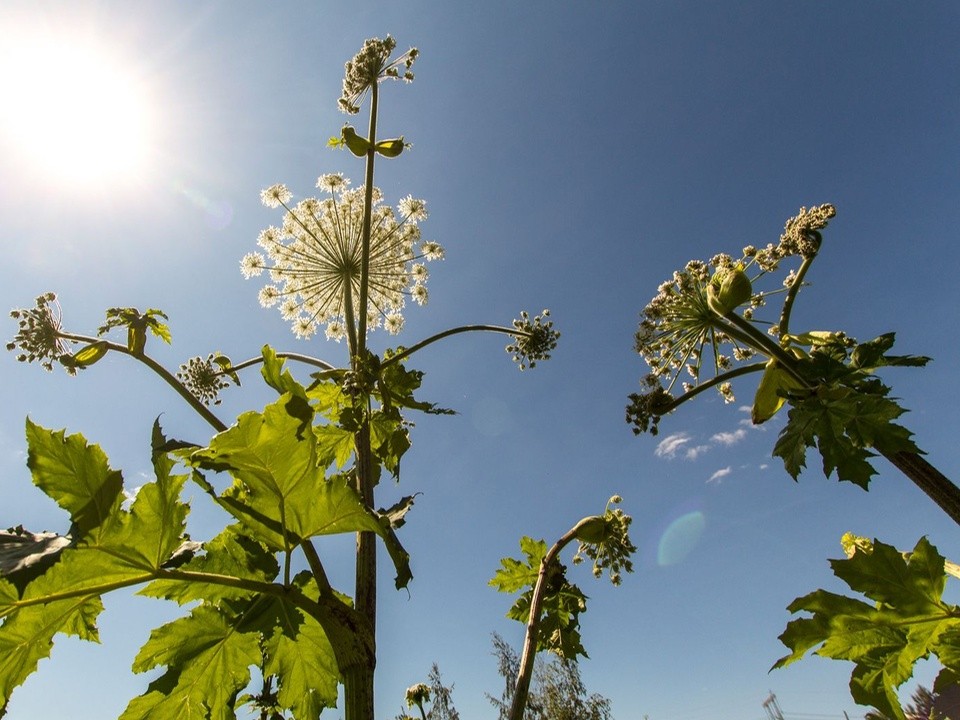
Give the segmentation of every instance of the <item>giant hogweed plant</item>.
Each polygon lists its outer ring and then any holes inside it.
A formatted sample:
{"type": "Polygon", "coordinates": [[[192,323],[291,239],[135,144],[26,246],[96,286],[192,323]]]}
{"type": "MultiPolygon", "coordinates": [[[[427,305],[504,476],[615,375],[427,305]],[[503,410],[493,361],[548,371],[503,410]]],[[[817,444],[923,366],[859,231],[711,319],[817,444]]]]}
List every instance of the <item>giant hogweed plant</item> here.
{"type": "MultiPolygon", "coordinates": [[[[823,242],[823,231],[836,211],[830,204],[804,209],[788,221],[778,243],[761,248],[747,246],[739,257],[719,253],[708,261],[692,261],[662,284],[642,313],[635,346],[651,371],[642,379],[643,392],[630,395],[626,418],[637,434],[648,431],[655,435],[662,417],[712,387],[729,403],[735,402],[733,384],[748,374],[760,374],[751,406],[752,423],[761,424],[786,407],[788,418],[772,450],[795,480],[806,464],[807,450],[816,447],[824,474],[868,488],[877,454],[886,458],[940,506],[954,521],[960,523],[960,489],[924,459],[909,430],[894,421],[905,412],[876,372],[887,367],[924,366],[930,358],[889,354],[895,340],[892,332],[862,343],[840,330],[796,330],[791,323],[792,310],[823,242]],[[778,311],[766,312],[780,299],[778,311]]],[[[915,662],[935,654],[944,667],[936,688],[960,681],[960,608],[942,600],[947,575],[958,576],[957,566],[945,560],[925,538],[911,552],[902,553],[883,543],[849,535],[842,539],[848,558],[831,562],[835,574],[869,602],[820,590],[795,600],[787,609],[812,615],[791,621],[780,640],[792,651],[773,666],[784,667],[814,649],[818,655],[855,662],[849,689],[856,702],[878,708],[885,715],[905,720],[895,690],[911,676],[915,662]]]]}
{"type": "MultiPolygon", "coordinates": [[[[67,533],[33,533],[19,526],[0,533],[0,714],[4,713],[14,689],[34,672],[59,632],[95,642],[103,594],[139,585],[141,594],[191,606],[184,616],[154,630],[133,662],[135,672],[163,670],[121,715],[136,720],[231,718],[245,704],[262,718],[314,718],[335,705],[342,685],[346,720],[374,718],[377,541],[383,543],[394,567],[396,588],[404,588],[412,578],[408,557],[397,534],[413,504],[413,493],[385,509],[376,506],[375,489],[384,476],[398,480],[401,459],[410,446],[409,412],[450,413],[415,397],[423,375],[405,364],[418,351],[455,334],[479,331],[509,335],[507,350],[522,370],[550,357],[559,336],[546,311],[532,318],[525,312],[509,326],[469,324],[378,355],[369,350],[366,337],[377,328],[399,334],[406,302],[427,303],[427,263],[444,257],[439,243],[421,240],[420,224],[427,216],[425,202],[408,196],[391,209],[373,183],[376,157],[396,158],[406,149],[404,138],[376,139],[380,85],[387,79],[413,80],[414,48],[394,58],[393,38],[368,40],[347,66],[340,108],[352,115],[369,99],[369,128],[365,137],[346,124],[333,142],[365,161],[364,184],[354,190],[342,173],[322,175],[317,184],[324,197],[293,201],[293,193],[280,183],[262,191],[263,204],[282,211],[281,223],[260,233],[258,250],[243,257],[240,270],[248,278],[267,272],[270,281],[258,291],[262,306],[277,306],[299,339],[311,338],[322,327],[327,338],[347,343],[350,365],[341,368],[311,355],[263,348],[259,356],[237,364],[219,353],[191,359],[173,373],[148,355],[149,338],[172,341],[166,315],[159,309],[111,308],[95,336],[66,330],[55,294],[38,296],[34,307],[12,311],[19,330],[8,346],[20,360],[78,375],[111,353],[130,357],[152,370],[206,420],[216,434],[205,444],[167,437],[157,422],[152,429],[151,455],[156,477],[127,502],[121,473],[111,468],[102,450],[80,435],[46,429],[27,419],[28,464],[34,483],[70,516],[67,533]],[[244,412],[229,425],[214,412],[221,393],[254,366],[278,398],[261,410],[244,412]],[[355,581],[351,596],[330,586],[315,538],[340,533],[357,533],[355,581]],[[188,507],[180,495],[191,481],[233,519],[219,534],[199,542],[187,536],[188,507]],[[306,385],[294,378],[287,363],[306,366],[311,372],[306,385]],[[225,489],[214,478],[219,472],[231,478],[225,489]]],[[[527,624],[530,653],[546,649],[571,658],[584,653],[577,632],[586,601],[556,556],[574,538],[580,542],[578,555],[593,558],[595,572],[630,570],[629,517],[616,507],[616,497],[602,514],[580,521],[551,548],[525,537],[526,562],[506,561],[493,584],[507,592],[523,591],[510,615],[527,624]]],[[[518,688],[528,685],[532,663],[517,675],[518,688]]]]}

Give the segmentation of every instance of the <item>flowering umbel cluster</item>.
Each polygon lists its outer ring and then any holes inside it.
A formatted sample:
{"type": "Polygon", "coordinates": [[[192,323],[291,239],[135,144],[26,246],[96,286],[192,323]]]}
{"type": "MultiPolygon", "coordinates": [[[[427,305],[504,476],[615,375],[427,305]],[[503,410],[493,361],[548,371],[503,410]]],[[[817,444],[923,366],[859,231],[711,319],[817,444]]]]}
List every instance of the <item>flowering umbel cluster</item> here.
{"type": "Polygon", "coordinates": [[[343,92],[338,104],[342,111],[349,114],[359,113],[359,105],[365,93],[374,85],[387,78],[400,79],[411,83],[415,76],[410,68],[418,56],[417,48],[412,48],[391,62],[390,57],[396,46],[396,41],[389,35],[384,39],[374,38],[366,40],[359,53],[345,64],[345,76],[343,82],[343,92]]]}
{"type": "Polygon", "coordinates": [[[836,213],[834,206],[826,204],[802,209],[798,215],[788,220],[778,243],[761,248],[746,246],[739,258],[720,253],[708,261],[692,260],[659,287],[657,294],[642,311],[640,324],[635,336],[635,347],[651,370],[641,382],[646,392],[630,396],[631,403],[627,408],[627,419],[637,433],[649,430],[656,435],[658,415],[678,404],[673,395],[676,388],[685,396],[709,385],[715,386],[727,404],[735,400],[730,382],[722,379],[739,365],[757,354],[756,331],[747,326],[765,326],[763,335],[780,336],[779,321],[760,320],[756,315],[770,296],[780,293],[795,295],[796,272],[791,268],[779,286],[767,291],[755,291],[756,283],[763,276],[777,271],[784,260],[793,257],[809,260],[817,254],[821,240],[820,231],[836,213]],[[704,367],[712,369],[712,377],[702,378],[704,367]]]}
{"type": "MultiPolygon", "coordinates": [[[[269,208],[282,207],[286,210],[281,227],[270,227],[261,232],[257,242],[265,252],[251,252],[241,260],[241,271],[247,279],[268,270],[272,282],[260,290],[259,301],[265,307],[278,305],[283,318],[291,322],[294,333],[301,338],[309,338],[325,323],[327,338],[339,340],[346,335],[347,306],[354,307],[355,316],[361,311],[355,307],[360,293],[364,188],[350,189],[348,180],[339,173],[320,176],[316,185],[331,196],[325,199],[307,198],[290,208],[291,192],[283,185],[275,185],[262,192],[261,199],[269,208]]],[[[426,284],[429,273],[424,261],[442,259],[445,251],[437,242],[422,242],[418,224],[427,218],[426,202],[407,196],[395,209],[383,205],[380,191],[373,187],[368,289],[367,328],[372,329],[381,324],[393,335],[403,327],[402,310],[408,297],[421,306],[429,300],[426,284]]]]}
{"type": "MultiPolygon", "coordinates": [[[[13,340],[5,345],[8,351],[18,350],[17,360],[21,362],[31,362],[38,361],[45,370],[52,371],[54,363],[70,354],[69,347],[62,337],[62,312],[55,293],[49,292],[37,297],[35,308],[25,309],[21,308],[11,311],[10,316],[18,321],[18,331],[13,340]]],[[[65,366],[67,374],[76,375],[76,367],[65,366]]]]}
{"type": "Polygon", "coordinates": [[[550,352],[556,348],[560,333],[553,329],[553,322],[548,320],[550,313],[545,309],[541,314],[531,319],[526,311],[520,312],[520,318],[513,321],[513,327],[519,332],[513,336],[513,342],[505,348],[507,352],[513,354],[512,360],[518,363],[520,370],[535,367],[538,361],[550,359],[550,352]]]}

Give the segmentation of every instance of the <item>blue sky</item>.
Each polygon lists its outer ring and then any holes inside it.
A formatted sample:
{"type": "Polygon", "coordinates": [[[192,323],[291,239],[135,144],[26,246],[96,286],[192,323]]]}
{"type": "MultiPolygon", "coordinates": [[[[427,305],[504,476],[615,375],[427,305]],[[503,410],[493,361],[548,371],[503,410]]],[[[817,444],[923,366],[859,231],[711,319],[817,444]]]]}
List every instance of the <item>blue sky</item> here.
{"type": "MultiPolygon", "coordinates": [[[[869,494],[808,470],[795,484],[770,455],[779,421],[752,429],[740,407],[753,393],[746,381],[733,408],[710,395],[663,420],[659,438],[632,436],[622,410],[646,368],[631,348],[639,312],[664,280],[688,260],[775,241],[797,208],[831,201],[839,210],[795,312],[795,327],[842,329],[863,340],[895,329],[898,351],[935,357],[929,368],[889,374],[919,444],[947,477],[960,477],[956,440],[958,289],[960,190],[960,11],[954,3],[844,2],[363,2],[25,2],[9,0],[0,7],[5,101],[0,129],[0,306],[26,306],[47,289],[60,294],[67,328],[92,333],[108,306],[160,307],[170,315],[174,346],[153,348],[168,367],[218,349],[236,361],[255,356],[263,343],[345,362],[342,344],[297,341],[277,313],[257,306],[258,281],[242,279],[237,263],[277,215],[259,204],[259,190],[278,181],[306,196],[320,173],[342,172],[360,183],[360,161],[324,146],[346,120],[336,107],[344,63],[368,37],[390,35],[421,50],[414,84],[384,88],[380,132],[407,137],[414,148],[377,169],[377,183],[392,204],[408,194],[428,200],[424,237],[442,242],[448,258],[431,269],[429,305],[407,311],[404,344],[464,322],[508,323],[521,311],[549,307],[563,336],[552,360],[521,374],[508,359],[500,336],[461,336],[421,352],[412,364],[426,372],[423,398],[460,411],[456,417],[418,418],[399,486],[381,485],[379,503],[422,492],[401,536],[414,561],[410,592],[395,593],[384,566],[379,618],[378,718],[399,712],[404,690],[438,662],[464,718],[492,716],[483,693],[500,691],[489,635],[496,631],[518,646],[523,628],[503,617],[511,602],[485,584],[524,534],[552,539],[618,492],[633,520],[637,570],[615,589],[574,572],[591,602],[582,623],[587,687],[610,698],[617,720],[738,720],[763,717],[762,701],[774,690],[787,719],[862,717],[846,690],[851,666],[812,658],[771,674],[791,599],[821,586],[840,592],[826,565],[847,530],[910,548],[924,534],[953,560],[960,533],[932,503],[882,460],[869,494]],[[79,49],[45,80],[10,37],[38,48],[87,47],[131,83],[121,94],[144,105],[144,129],[117,161],[144,150],[140,166],[97,174],[66,150],[50,163],[33,149],[30,129],[47,122],[48,143],[74,132],[92,100],[68,80],[79,49]]],[[[108,358],[76,379],[19,364],[5,353],[0,356],[0,525],[65,531],[65,517],[31,485],[24,461],[23,419],[83,434],[101,444],[132,486],[145,481],[150,424],[158,414],[171,435],[202,441],[210,433],[159,381],[122,358],[108,358]]],[[[100,646],[62,641],[11,702],[9,717],[114,718],[150,678],[132,675],[128,665],[153,626],[176,616],[176,607],[127,595],[108,601],[100,646]]],[[[226,420],[271,398],[253,373],[218,409],[226,420]]],[[[349,588],[352,538],[322,545],[335,584],[349,588]]],[[[193,535],[207,538],[222,520],[193,492],[193,535]]],[[[928,684],[937,670],[924,665],[916,677],[928,684]]],[[[91,142],[95,127],[70,147],[91,142]]]]}

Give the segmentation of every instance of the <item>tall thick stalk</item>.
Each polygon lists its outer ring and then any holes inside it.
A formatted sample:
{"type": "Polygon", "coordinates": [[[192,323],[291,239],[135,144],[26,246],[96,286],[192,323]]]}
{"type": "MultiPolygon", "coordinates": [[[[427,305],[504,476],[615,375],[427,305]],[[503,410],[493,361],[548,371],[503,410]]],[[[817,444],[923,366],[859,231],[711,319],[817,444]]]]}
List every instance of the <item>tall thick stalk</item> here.
{"type": "MultiPolygon", "coordinates": [[[[361,364],[365,361],[367,321],[374,168],[375,152],[374,148],[378,106],[378,87],[375,81],[371,86],[371,105],[365,177],[359,305],[356,311],[358,328],[355,342],[351,344],[351,366],[354,372],[362,372],[361,364]]],[[[367,619],[375,642],[377,577],[376,536],[370,532],[359,532],[356,539],[355,592],[355,608],[367,619]]],[[[371,720],[374,716],[374,682],[375,652],[366,666],[344,674],[345,720],[371,720]]],[[[368,398],[360,429],[355,436],[356,473],[355,486],[363,502],[370,508],[374,508],[374,489],[373,466],[368,419],[370,407],[368,398]]]]}

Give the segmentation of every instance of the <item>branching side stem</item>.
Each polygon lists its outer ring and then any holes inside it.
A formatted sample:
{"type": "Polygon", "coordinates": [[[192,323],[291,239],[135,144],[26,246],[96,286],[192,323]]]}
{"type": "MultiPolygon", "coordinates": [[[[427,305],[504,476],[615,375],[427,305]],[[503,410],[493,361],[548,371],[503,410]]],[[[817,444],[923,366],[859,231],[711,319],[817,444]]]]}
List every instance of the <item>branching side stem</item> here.
{"type": "Polygon", "coordinates": [[[382,367],[401,361],[427,346],[445,338],[455,335],[468,332],[493,332],[515,336],[519,335],[528,336],[530,334],[516,329],[502,326],[480,324],[461,326],[440,332],[390,357],[382,362],[382,367]]]}
{"type": "Polygon", "coordinates": [[[133,353],[127,346],[107,340],[71,333],[59,332],[58,337],[79,343],[103,343],[110,350],[130,356],[146,365],[164,380],[171,387],[200,415],[218,432],[224,432],[228,427],[199,400],[171,373],[159,363],[143,353],[133,353]]]}

